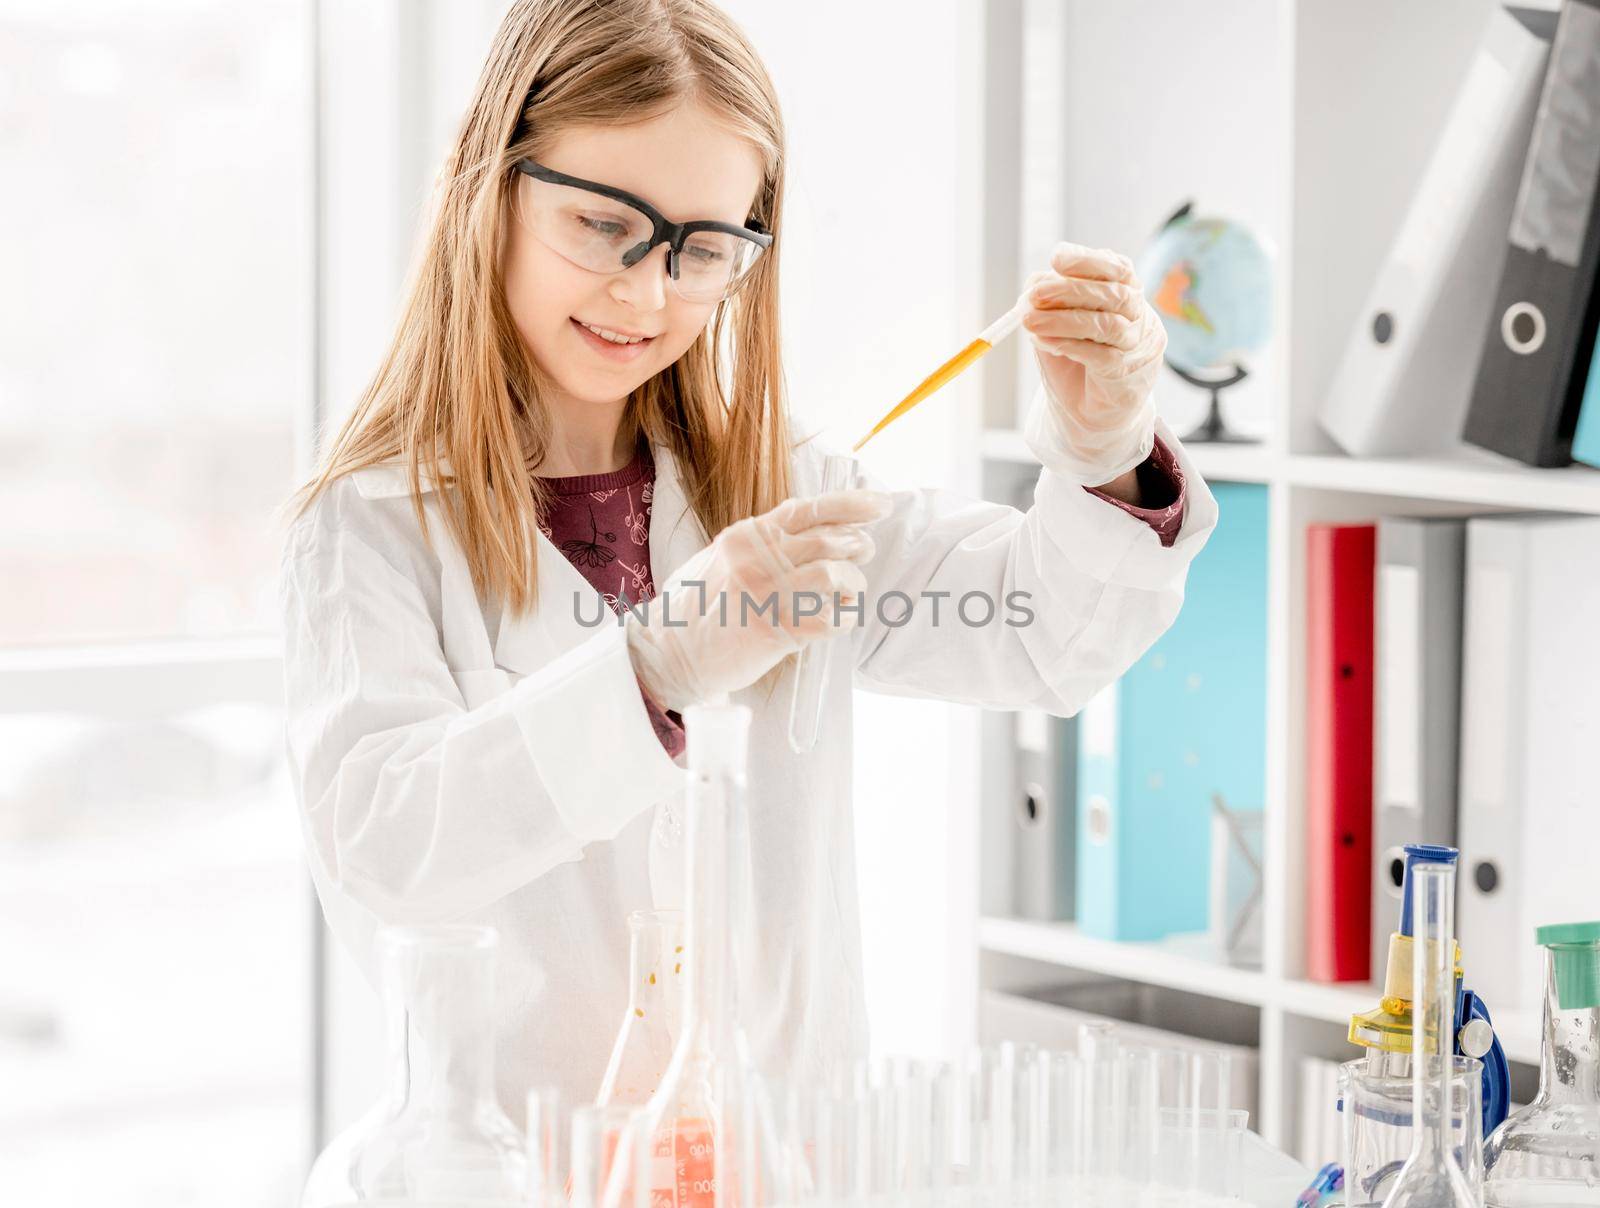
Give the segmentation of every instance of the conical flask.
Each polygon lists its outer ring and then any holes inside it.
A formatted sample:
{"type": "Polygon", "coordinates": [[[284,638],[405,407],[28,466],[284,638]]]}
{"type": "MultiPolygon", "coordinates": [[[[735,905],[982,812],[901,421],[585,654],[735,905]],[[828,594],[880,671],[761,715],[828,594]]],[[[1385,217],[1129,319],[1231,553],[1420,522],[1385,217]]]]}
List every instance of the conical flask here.
{"type": "Polygon", "coordinates": [[[650,1139],[647,1147],[624,1143],[624,1155],[649,1150],[649,1168],[638,1173],[635,1163],[620,1160],[613,1166],[602,1203],[607,1208],[729,1208],[781,1202],[784,1194],[777,1171],[782,1167],[771,1105],[738,1022],[735,932],[744,907],[749,869],[744,794],[750,711],[742,706],[716,705],[690,708],[685,714],[689,776],[687,798],[688,849],[685,982],[678,1042],[661,1084],[633,1121],[650,1139]]]}
{"type": "Polygon", "coordinates": [[[1413,972],[1412,1075],[1413,1147],[1384,1203],[1384,1208],[1482,1208],[1482,1195],[1469,1178],[1455,1146],[1456,1118],[1479,1111],[1474,1091],[1481,1072],[1476,1067],[1462,1094],[1450,1048],[1455,1026],[1453,867],[1436,863],[1416,866],[1412,893],[1415,936],[1413,972]]]}
{"type": "Polygon", "coordinates": [[[1486,1202],[1494,1208],[1542,1208],[1549,1205],[1600,1205],[1600,922],[1540,926],[1536,938],[1545,951],[1545,998],[1539,1093],[1532,1103],[1508,1118],[1491,1137],[1486,1147],[1486,1202]]]}
{"type": "Polygon", "coordinates": [[[334,1140],[315,1162],[301,1199],[301,1208],[325,1208],[352,1203],[482,1205],[509,1205],[524,1202],[530,1182],[523,1140],[497,1102],[494,1078],[493,971],[497,935],[492,928],[466,926],[386,927],[378,935],[383,994],[389,1019],[391,1081],[387,1096],[355,1126],[334,1140]]]}
{"type": "Polygon", "coordinates": [[[629,1001],[596,1102],[598,1106],[643,1106],[657,1090],[670,1063],[679,1035],[685,971],[684,915],[682,911],[656,910],[631,912],[628,919],[630,934],[630,982],[629,1001]]]}

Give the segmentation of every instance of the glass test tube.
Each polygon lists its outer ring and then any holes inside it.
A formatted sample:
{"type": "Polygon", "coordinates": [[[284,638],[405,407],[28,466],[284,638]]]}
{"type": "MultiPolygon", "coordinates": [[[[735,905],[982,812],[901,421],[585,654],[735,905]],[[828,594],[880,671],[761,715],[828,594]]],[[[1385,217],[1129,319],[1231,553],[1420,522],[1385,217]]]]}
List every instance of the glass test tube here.
{"type": "Polygon", "coordinates": [[[1084,1173],[1082,1123],[1083,1086],[1082,1065],[1077,1054],[1053,1053],[1049,1055],[1047,1099],[1049,1164],[1047,1175],[1052,1198],[1059,1202],[1075,1192],[1078,1181],[1084,1173]]]}
{"type": "Polygon", "coordinates": [[[1048,1093],[1049,1087],[1049,1055],[1030,1046],[1025,1049],[1018,1071],[1017,1117],[1019,1122],[1018,1145],[1018,1178],[1023,1190],[1025,1203],[1046,1204],[1046,1188],[1049,1136],[1048,1093]]]}
{"type": "Polygon", "coordinates": [[[955,1184],[955,1168],[958,1078],[956,1071],[948,1067],[941,1067],[933,1074],[929,1094],[929,1137],[927,1153],[927,1185],[932,1203],[939,1205],[946,1203],[955,1184]]]}
{"type": "MultiPolygon", "coordinates": [[[[789,732],[790,746],[797,753],[808,753],[814,746],[821,726],[821,713],[827,678],[828,638],[808,643],[798,654],[789,732]]],[[[859,474],[857,459],[846,455],[831,454],[825,457],[820,494],[849,489],[857,485],[859,474]]],[[[832,600],[823,602],[824,615],[828,615],[832,600]]]]}
{"type": "Polygon", "coordinates": [[[873,1158],[874,1107],[869,1083],[857,1081],[853,1094],[840,1102],[845,1124],[842,1133],[841,1202],[850,1205],[864,1205],[869,1202],[873,1188],[873,1158]]]}
{"type": "Polygon", "coordinates": [[[1079,1028],[1078,1050],[1083,1066],[1083,1109],[1080,1115],[1080,1127],[1082,1131],[1085,1181],[1091,1195],[1104,1195],[1117,1177],[1120,1165],[1123,1116],[1119,1080],[1119,1048],[1115,1025],[1108,1022],[1086,1023],[1079,1028]]]}
{"type": "Polygon", "coordinates": [[[568,1141],[564,1132],[559,1091],[555,1087],[543,1086],[528,1091],[526,1106],[526,1126],[527,1150],[532,1183],[531,1197],[534,1208],[555,1208],[566,1203],[565,1186],[568,1141]]]}
{"type": "MultiPolygon", "coordinates": [[[[617,1164],[619,1146],[631,1143],[644,1147],[646,1138],[640,1131],[630,1126],[638,1111],[637,1107],[622,1105],[581,1107],[573,1112],[571,1123],[570,1208],[597,1208],[602,1202],[602,1194],[617,1164]]],[[[639,1162],[627,1163],[621,1173],[626,1175],[642,1168],[639,1162]]]]}
{"type": "Polygon", "coordinates": [[[1129,1049],[1124,1053],[1123,1068],[1127,1121],[1120,1174],[1131,1186],[1144,1187],[1153,1183],[1161,1122],[1160,1095],[1160,1072],[1155,1051],[1146,1049],[1129,1049]]]}
{"type": "Polygon", "coordinates": [[[988,1167],[991,1173],[990,1184],[996,1203],[1006,1203],[1015,1178],[1016,1136],[1015,1101],[1016,1053],[1014,1044],[1002,1043],[989,1070],[989,1085],[987,1109],[990,1156],[988,1167]]]}

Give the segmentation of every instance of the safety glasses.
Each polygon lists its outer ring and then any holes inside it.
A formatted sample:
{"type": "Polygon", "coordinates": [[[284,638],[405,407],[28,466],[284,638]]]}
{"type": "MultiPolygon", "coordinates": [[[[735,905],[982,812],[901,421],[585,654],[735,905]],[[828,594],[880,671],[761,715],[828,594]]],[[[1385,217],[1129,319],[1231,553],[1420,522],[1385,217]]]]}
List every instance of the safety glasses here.
{"type": "Polygon", "coordinates": [[[671,223],[646,201],[622,190],[560,173],[530,159],[518,160],[516,211],[522,224],[539,241],[575,265],[596,273],[615,274],[635,265],[659,245],[668,245],[667,272],[672,289],[684,300],[697,303],[717,302],[735,293],[774,238],[754,222],[748,227],[711,220],[671,223]]]}

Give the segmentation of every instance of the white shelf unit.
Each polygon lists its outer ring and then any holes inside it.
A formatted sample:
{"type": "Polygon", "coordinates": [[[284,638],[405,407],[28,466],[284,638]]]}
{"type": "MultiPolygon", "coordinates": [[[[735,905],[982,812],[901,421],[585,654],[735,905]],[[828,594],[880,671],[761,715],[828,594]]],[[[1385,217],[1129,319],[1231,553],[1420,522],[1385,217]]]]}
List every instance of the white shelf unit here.
{"type": "MultiPolygon", "coordinates": [[[[1066,981],[1113,979],[1245,1006],[1260,1013],[1260,1132],[1284,1147],[1296,1136],[1297,1062],[1304,1055],[1343,1061],[1359,1054],[1345,1039],[1350,1014],[1377,1005],[1376,987],[1318,984],[1304,980],[1302,866],[1304,846],[1304,529],[1312,521],[1542,509],[1600,514],[1600,470],[1533,470],[1466,446],[1410,457],[1359,460],[1339,453],[1315,422],[1317,403],[1475,46],[1491,0],[1424,0],[1398,7],[1381,0],[1238,0],[1227,5],[1185,5],[1159,0],[1107,5],[1090,0],[992,0],[988,7],[985,252],[990,267],[984,304],[998,314],[1026,272],[1042,266],[1041,233],[1137,254],[1164,217],[1190,197],[1199,211],[1242,219],[1266,235],[1276,250],[1275,338],[1240,405],[1262,437],[1257,444],[1187,446],[1207,480],[1264,483],[1269,493],[1265,947],[1260,971],[1229,967],[1201,935],[1133,945],[1093,939],[1067,923],[1033,923],[999,916],[994,897],[996,823],[986,817],[980,877],[985,913],[977,922],[979,990],[1005,989],[1054,970],[1066,981]]],[[[984,427],[977,458],[989,473],[1033,462],[1018,430],[1018,403],[1030,394],[1028,356],[1019,354],[984,369],[984,427]]],[[[1496,1012],[1496,1024],[1513,1062],[1536,1062],[1540,1021],[1531,1013],[1496,1012]]],[[[1200,418],[1195,395],[1164,381],[1159,401],[1178,432],[1200,418]]],[[[990,728],[983,742],[982,780],[989,798],[1008,753],[990,728]]]]}
{"type": "MultiPolygon", "coordinates": [[[[1551,511],[1600,514],[1600,470],[1578,464],[1558,469],[1533,469],[1466,445],[1423,457],[1359,458],[1324,453],[1285,455],[1256,444],[1187,444],[1187,448],[1206,480],[1273,484],[1284,489],[1323,490],[1358,496],[1373,495],[1439,502],[1468,508],[1551,511]]],[[[983,434],[982,456],[989,462],[1028,464],[1036,462],[1018,432],[1006,429],[988,429],[983,434]]]]}

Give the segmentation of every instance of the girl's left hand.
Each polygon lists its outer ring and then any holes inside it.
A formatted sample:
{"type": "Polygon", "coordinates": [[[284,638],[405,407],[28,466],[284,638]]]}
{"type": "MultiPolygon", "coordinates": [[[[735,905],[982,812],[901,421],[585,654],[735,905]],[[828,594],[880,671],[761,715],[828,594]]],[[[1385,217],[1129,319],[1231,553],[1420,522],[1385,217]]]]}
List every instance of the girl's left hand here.
{"type": "Polygon", "coordinates": [[[1139,464],[1149,454],[1154,438],[1153,390],[1166,345],[1166,330],[1145,297],[1130,261],[1119,253],[1061,242],[1051,256],[1051,269],[1031,275],[1024,296],[1030,306],[1021,323],[1032,337],[1050,406],[1054,445],[1063,445],[1074,475],[1085,481],[1107,481],[1139,464]]]}

